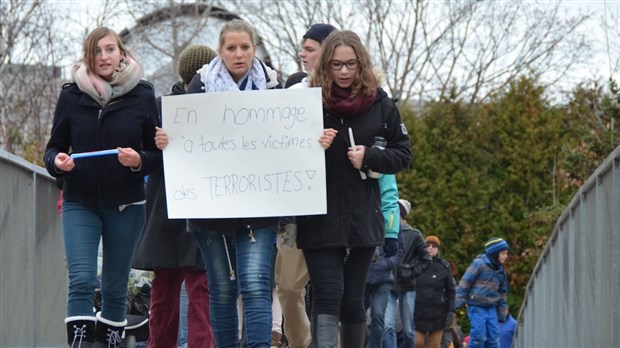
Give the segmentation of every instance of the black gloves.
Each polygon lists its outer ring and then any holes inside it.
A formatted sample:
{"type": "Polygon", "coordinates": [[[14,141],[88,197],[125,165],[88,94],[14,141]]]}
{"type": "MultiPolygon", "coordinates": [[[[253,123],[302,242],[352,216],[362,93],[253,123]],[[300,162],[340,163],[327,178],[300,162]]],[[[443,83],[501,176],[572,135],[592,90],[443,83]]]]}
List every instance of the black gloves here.
{"type": "Polygon", "coordinates": [[[388,258],[393,256],[397,253],[398,249],[398,240],[394,238],[386,238],[385,237],[383,249],[384,248],[385,257],[388,258]]]}

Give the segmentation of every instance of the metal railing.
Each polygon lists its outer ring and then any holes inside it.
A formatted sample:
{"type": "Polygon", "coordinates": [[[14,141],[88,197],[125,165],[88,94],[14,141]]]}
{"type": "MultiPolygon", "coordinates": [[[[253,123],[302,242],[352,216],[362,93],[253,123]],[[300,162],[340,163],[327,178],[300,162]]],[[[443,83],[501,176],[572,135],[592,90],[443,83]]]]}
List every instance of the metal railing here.
{"type": "Polygon", "coordinates": [[[558,221],[529,281],[524,301],[520,310],[513,346],[518,348],[593,347],[618,347],[620,343],[620,145],[608,157],[578,191],[558,221]]]}
{"type": "MultiPolygon", "coordinates": [[[[620,340],[620,148],[618,146],[580,189],[558,221],[529,282],[524,302],[519,313],[513,347],[615,347],[620,340]]],[[[56,347],[67,346],[64,321],[67,291],[63,244],[59,218],[55,212],[59,191],[53,178],[43,169],[0,149],[0,275],[0,347],[56,347]]]]}
{"type": "Polygon", "coordinates": [[[64,249],[59,218],[56,213],[56,207],[59,191],[53,178],[49,176],[45,170],[7,152],[0,150],[0,273],[2,278],[0,282],[0,347],[62,347],[67,345],[65,325],[63,321],[66,311],[67,289],[67,275],[64,262],[64,249]]]}

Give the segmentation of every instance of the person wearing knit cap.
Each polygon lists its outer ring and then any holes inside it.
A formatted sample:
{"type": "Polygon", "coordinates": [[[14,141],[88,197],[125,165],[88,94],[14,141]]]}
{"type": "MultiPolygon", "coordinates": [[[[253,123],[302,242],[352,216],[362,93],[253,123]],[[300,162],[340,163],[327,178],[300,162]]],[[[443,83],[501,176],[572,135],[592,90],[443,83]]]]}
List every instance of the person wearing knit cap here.
{"type": "Polygon", "coordinates": [[[404,347],[414,347],[416,339],[416,330],[414,318],[416,310],[417,278],[427,270],[431,266],[432,258],[425,243],[424,237],[418,229],[414,228],[406,221],[411,211],[411,203],[407,200],[401,198],[397,201],[400,211],[399,239],[403,240],[404,255],[401,263],[406,264],[416,264],[415,268],[413,269],[414,279],[402,279],[398,277],[397,281],[398,301],[403,334],[404,347]],[[420,262],[413,262],[417,259],[420,262]]]}
{"type": "Polygon", "coordinates": [[[471,326],[469,347],[499,347],[500,332],[499,323],[505,321],[508,313],[507,295],[508,287],[507,276],[504,265],[508,255],[508,244],[503,238],[493,237],[484,243],[485,253],[477,256],[467,269],[457,287],[455,309],[467,305],[467,312],[471,326]]]}
{"type": "Polygon", "coordinates": [[[400,216],[404,218],[410,213],[411,209],[411,203],[408,201],[404,199],[399,199],[398,201],[400,212],[400,216]]]}
{"type": "Polygon", "coordinates": [[[426,346],[430,348],[440,348],[442,337],[445,329],[449,328],[455,318],[455,283],[451,270],[449,262],[440,257],[440,239],[436,236],[432,235],[426,237],[425,242],[432,259],[430,267],[416,279],[415,333],[415,348],[422,348],[426,346]]]}
{"type": "MultiPolygon", "coordinates": [[[[305,300],[305,291],[309,278],[308,270],[302,251],[298,249],[295,242],[296,236],[296,222],[294,217],[283,217],[277,239],[277,245],[278,251],[275,264],[275,279],[278,290],[278,295],[284,319],[284,333],[291,348],[307,348],[312,341],[310,321],[307,314],[305,300]]],[[[303,36],[299,56],[305,70],[310,72],[314,69],[321,51],[322,41],[336,28],[328,24],[319,23],[311,26],[303,36]]],[[[285,88],[308,88],[307,72],[297,72],[289,76],[285,84],[285,88]]],[[[277,341],[275,333],[273,341],[277,341]]]]}
{"type": "MultiPolygon", "coordinates": [[[[179,321],[180,306],[186,306],[187,310],[183,307],[183,313],[187,313],[187,331],[187,336],[181,339],[187,339],[188,347],[215,347],[209,314],[209,295],[207,277],[201,255],[197,245],[191,234],[186,232],[186,220],[167,219],[164,177],[163,168],[150,175],[146,185],[146,223],[133,263],[133,268],[153,271],[155,276],[151,287],[148,348],[176,347],[180,324],[185,327],[185,320],[179,321]],[[189,303],[180,301],[183,281],[189,303]]],[[[173,85],[170,95],[182,95],[186,93],[189,83],[198,70],[217,56],[216,51],[204,45],[192,45],[182,51],[177,62],[177,71],[181,79],[173,85]]],[[[161,98],[157,98],[157,102],[161,112],[161,98]]]]}
{"type": "Polygon", "coordinates": [[[193,45],[182,51],[177,62],[177,71],[182,80],[185,90],[196,74],[198,69],[202,68],[202,66],[209,63],[217,56],[217,52],[208,46],[202,45],[193,45]]]}
{"type": "MultiPolygon", "coordinates": [[[[317,64],[321,51],[321,47],[322,43],[327,36],[337,28],[329,24],[318,23],[310,26],[303,36],[301,44],[301,49],[298,55],[302,64],[304,69],[308,72],[312,72],[317,64]]],[[[285,88],[299,88],[308,87],[307,73],[303,72],[299,72],[290,75],[285,84],[285,88]]]]}
{"type": "MultiPolygon", "coordinates": [[[[502,251],[508,251],[509,248],[507,242],[501,238],[494,237],[489,240],[485,243],[485,253],[494,259],[498,259],[502,251]]],[[[505,256],[502,260],[497,260],[502,264],[505,262],[505,256]]],[[[503,254],[507,257],[507,252],[503,254]]]]}

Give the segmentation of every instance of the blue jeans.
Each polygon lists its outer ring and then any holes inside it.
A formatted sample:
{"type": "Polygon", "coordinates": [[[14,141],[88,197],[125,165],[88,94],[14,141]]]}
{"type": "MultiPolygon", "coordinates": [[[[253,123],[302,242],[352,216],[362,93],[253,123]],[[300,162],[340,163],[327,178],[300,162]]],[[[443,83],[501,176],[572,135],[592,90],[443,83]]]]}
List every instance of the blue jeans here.
{"type": "Polygon", "coordinates": [[[145,205],[130,205],[119,211],[119,206],[94,207],[75,202],[64,201],[62,208],[62,220],[66,258],[69,280],[69,286],[67,316],[93,316],[93,309],[94,291],[98,284],[97,273],[97,264],[99,244],[102,241],[103,258],[101,286],[102,304],[101,316],[106,319],[117,322],[125,321],[127,310],[128,278],[134,253],[138,243],[145,220],[145,205]]]}
{"type": "MultiPolygon", "coordinates": [[[[368,348],[380,348],[383,346],[384,336],[387,328],[386,323],[388,312],[387,308],[390,301],[393,286],[390,282],[385,284],[373,285],[367,285],[366,288],[365,295],[370,306],[370,316],[371,322],[365,346],[368,348]]],[[[395,317],[390,321],[393,328],[395,325],[395,317]]],[[[395,310],[390,313],[395,316],[395,310]]],[[[395,341],[393,345],[389,347],[395,347],[395,341]]]]}
{"type": "Polygon", "coordinates": [[[179,327],[177,343],[177,347],[187,347],[188,343],[188,301],[189,303],[187,291],[185,285],[184,281],[181,286],[179,308],[179,327]]]}
{"type": "Polygon", "coordinates": [[[384,326],[383,348],[397,348],[396,321],[397,312],[397,308],[398,292],[391,290],[389,295],[385,313],[384,326]]]}
{"type": "Polygon", "coordinates": [[[399,292],[399,301],[401,320],[403,330],[404,338],[404,347],[415,347],[415,328],[414,317],[415,309],[416,291],[409,291],[407,292],[399,292]]]}
{"type": "Polygon", "coordinates": [[[206,267],[210,293],[210,316],[216,347],[228,348],[239,346],[237,302],[238,295],[242,295],[245,321],[250,324],[244,326],[247,347],[270,347],[272,323],[271,296],[271,283],[272,253],[275,246],[275,231],[268,228],[253,229],[255,241],[251,241],[245,229],[240,229],[234,237],[227,237],[215,231],[203,230],[195,232],[194,236],[201,251],[206,267]],[[231,277],[231,267],[235,272],[235,278],[231,277]]]}

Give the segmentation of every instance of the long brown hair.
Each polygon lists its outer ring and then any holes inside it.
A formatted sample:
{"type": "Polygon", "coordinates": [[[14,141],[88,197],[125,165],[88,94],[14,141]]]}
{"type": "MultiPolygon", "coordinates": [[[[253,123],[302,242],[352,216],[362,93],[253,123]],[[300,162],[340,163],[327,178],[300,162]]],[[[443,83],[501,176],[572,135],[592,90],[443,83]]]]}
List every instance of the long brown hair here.
{"type": "Polygon", "coordinates": [[[135,58],[131,51],[124,45],[118,34],[114,31],[106,27],[97,27],[89,33],[83,44],[83,53],[82,62],[87,66],[89,73],[94,73],[96,66],[97,45],[99,40],[107,36],[114,38],[121,52],[124,56],[128,56],[135,60],[135,58]]]}
{"type": "Polygon", "coordinates": [[[312,75],[311,85],[315,87],[321,87],[324,105],[330,105],[332,98],[331,99],[332,86],[334,82],[333,73],[330,63],[336,47],[343,45],[350,46],[354,51],[359,61],[359,64],[354,75],[351,87],[351,99],[361,93],[367,97],[372,95],[377,86],[378,79],[374,72],[369,53],[362,43],[358,35],[352,31],[346,30],[334,30],[323,42],[321,46],[322,50],[318,63],[312,75]]]}

